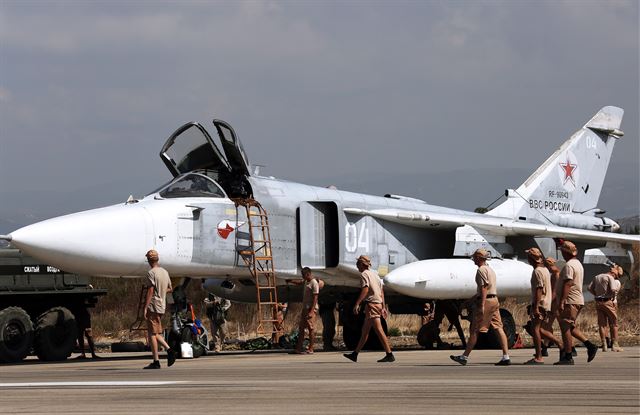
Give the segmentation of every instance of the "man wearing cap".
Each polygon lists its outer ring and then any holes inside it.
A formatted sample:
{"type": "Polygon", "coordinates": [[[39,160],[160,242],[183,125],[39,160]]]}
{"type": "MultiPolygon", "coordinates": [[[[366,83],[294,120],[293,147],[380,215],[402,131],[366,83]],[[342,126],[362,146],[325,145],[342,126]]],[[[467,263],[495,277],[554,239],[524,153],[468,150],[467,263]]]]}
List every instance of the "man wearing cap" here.
{"type": "Polygon", "coordinates": [[[574,365],[572,354],[573,340],[574,337],[582,342],[587,349],[588,363],[594,359],[598,349],[597,346],[590,342],[577,327],[576,322],[578,316],[584,305],[584,298],[582,292],[584,270],[582,265],[577,258],[578,251],[575,245],[569,241],[563,241],[560,247],[562,255],[566,262],[562,270],[556,287],[557,307],[564,346],[564,350],[560,354],[560,358],[556,365],[574,365]]]}
{"type": "MultiPolygon", "coordinates": [[[[531,332],[534,342],[535,350],[535,357],[524,363],[530,365],[537,365],[544,364],[542,352],[542,332],[547,331],[542,328],[542,323],[546,320],[551,308],[551,279],[549,270],[544,265],[544,260],[541,251],[537,248],[533,247],[525,251],[528,256],[528,263],[534,267],[531,279],[531,296],[530,315],[532,327],[531,332]]],[[[546,332],[547,336],[551,333],[546,332]]]]}
{"type": "Polygon", "coordinates": [[[144,309],[144,317],[147,323],[149,341],[153,356],[153,362],[143,369],[160,369],[158,349],[158,342],[167,352],[168,366],[171,366],[175,362],[176,356],[174,351],[170,349],[162,334],[163,329],[161,320],[166,308],[166,294],[172,291],[171,281],[168,272],[163,268],[159,266],[159,256],[157,251],[153,250],[149,250],[146,254],[147,262],[151,268],[148,272],[147,277],[147,291],[144,309]]]}
{"type": "Polygon", "coordinates": [[[377,362],[394,362],[395,358],[392,352],[387,338],[382,327],[380,318],[386,318],[387,314],[385,303],[384,293],[381,279],[375,271],[370,269],[371,265],[371,261],[368,256],[362,255],[357,260],[356,265],[358,270],[361,274],[361,292],[356,302],[353,311],[355,315],[359,314],[362,302],[365,301],[365,320],[363,325],[360,339],[356,348],[352,353],[344,354],[345,357],[357,363],[357,358],[360,351],[364,346],[368,338],[369,332],[373,328],[387,354],[377,362]]]}
{"type": "Polygon", "coordinates": [[[602,344],[602,352],[608,352],[607,335],[607,327],[610,329],[612,342],[612,350],[617,346],[618,340],[618,328],[617,315],[614,303],[615,292],[614,284],[618,275],[617,265],[612,263],[608,272],[597,275],[587,288],[594,296],[596,307],[599,331],[602,344]]]}
{"type": "Polygon", "coordinates": [[[499,309],[499,302],[497,297],[496,282],[496,274],[487,264],[487,260],[491,259],[488,251],[484,249],[479,249],[474,252],[472,258],[478,269],[476,273],[477,294],[473,299],[476,303],[473,314],[473,317],[470,329],[470,334],[465,351],[462,355],[450,355],[451,359],[463,365],[467,364],[468,358],[477,341],[478,333],[487,333],[491,326],[495,331],[503,353],[502,359],[495,364],[498,366],[509,366],[511,363],[508,353],[508,345],[506,336],[504,332],[499,309]]]}

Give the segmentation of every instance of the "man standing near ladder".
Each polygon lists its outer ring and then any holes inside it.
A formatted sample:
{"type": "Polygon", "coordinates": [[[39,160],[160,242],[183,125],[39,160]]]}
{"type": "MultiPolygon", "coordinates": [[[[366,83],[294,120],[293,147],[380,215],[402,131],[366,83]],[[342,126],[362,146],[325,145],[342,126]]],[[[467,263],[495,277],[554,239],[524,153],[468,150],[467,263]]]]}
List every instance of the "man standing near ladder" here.
{"type": "Polygon", "coordinates": [[[314,340],[315,334],[314,330],[315,324],[315,320],[318,309],[318,299],[320,287],[318,280],[313,277],[310,268],[306,267],[302,269],[303,281],[289,281],[296,285],[303,285],[303,305],[299,323],[297,344],[294,353],[297,354],[312,354],[314,351],[314,340]],[[305,328],[309,332],[309,345],[307,349],[303,351],[303,347],[305,336],[305,328]]]}

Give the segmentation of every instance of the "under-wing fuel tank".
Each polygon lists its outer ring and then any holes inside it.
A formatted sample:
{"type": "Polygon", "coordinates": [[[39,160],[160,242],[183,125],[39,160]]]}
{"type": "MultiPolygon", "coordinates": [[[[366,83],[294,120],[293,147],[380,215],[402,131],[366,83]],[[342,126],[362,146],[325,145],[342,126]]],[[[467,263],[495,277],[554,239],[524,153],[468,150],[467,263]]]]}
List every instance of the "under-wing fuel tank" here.
{"type": "MultiPolygon", "coordinates": [[[[433,259],[420,261],[407,264],[392,271],[384,277],[384,285],[402,294],[414,297],[428,299],[456,299],[472,297],[476,292],[475,276],[478,268],[471,259],[433,259]]],[[[530,265],[513,259],[493,259],[487,263],[495,271],[498,297],[525,297],[530,295],[530,279],[533,269],[530,265]]]]}

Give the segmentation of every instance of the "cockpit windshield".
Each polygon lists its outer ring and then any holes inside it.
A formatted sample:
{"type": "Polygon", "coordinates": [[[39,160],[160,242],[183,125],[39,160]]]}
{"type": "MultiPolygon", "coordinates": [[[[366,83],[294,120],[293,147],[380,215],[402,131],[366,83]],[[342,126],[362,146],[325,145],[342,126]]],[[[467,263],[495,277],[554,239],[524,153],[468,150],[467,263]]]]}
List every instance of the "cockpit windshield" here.
{"type": "Polygon", "coordinates": [[[206,197],[222,198],[226,197],[225,193],[217,183],[210,178],[204,175],[196,173],[189,173],[176,178],[167,185],[163,186],[159,191],[159,195],[164,198],[206,197]]]}

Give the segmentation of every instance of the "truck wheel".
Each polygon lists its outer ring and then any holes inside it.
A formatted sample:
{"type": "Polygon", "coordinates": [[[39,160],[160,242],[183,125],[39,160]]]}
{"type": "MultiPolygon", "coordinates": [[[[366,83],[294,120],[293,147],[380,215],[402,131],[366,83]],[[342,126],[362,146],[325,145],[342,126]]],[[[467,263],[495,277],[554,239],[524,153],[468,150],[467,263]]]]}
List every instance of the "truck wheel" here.
{"type": "Polygon", "coordinates": [[[55,307],[45,312],[38,317],[36,326],[34,346],[35,352],[40,360],[49,361],[65,360],[71,354],[77,339],[77,328],[74,316],[67,308],[61,307],[55,307]]]}
{"type": "Polygon", "coordinates": [[[15,362],[23,360],[29,353],[32,346],[34,333],[33,332],[33,326],[30,317],[22,308],[14,307],[9,307],[0,311],[0,362],[15,362]]]}

